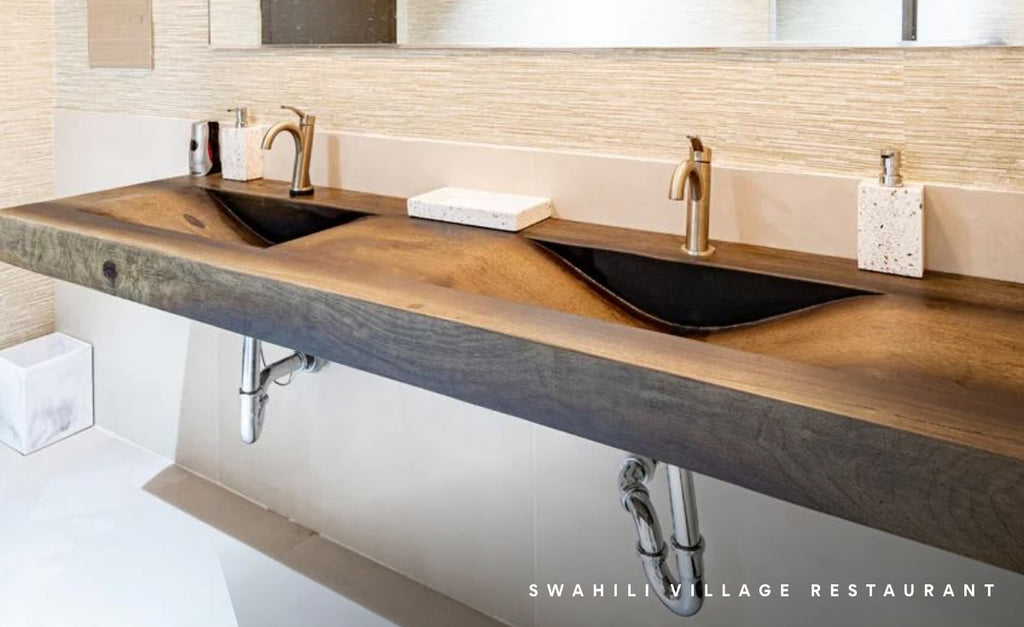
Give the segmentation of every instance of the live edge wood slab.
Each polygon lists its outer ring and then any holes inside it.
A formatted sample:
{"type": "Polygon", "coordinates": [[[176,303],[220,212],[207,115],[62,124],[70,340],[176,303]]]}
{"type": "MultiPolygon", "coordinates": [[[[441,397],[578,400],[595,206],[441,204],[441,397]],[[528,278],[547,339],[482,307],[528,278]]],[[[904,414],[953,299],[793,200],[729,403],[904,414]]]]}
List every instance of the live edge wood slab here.
{"type": "Polygon", "coordinates": [[[299,202],[366,212],[373,216],[271,248],[223,215],[205,190],[224,190],[286,200],[285,183],[232,183],[213,178],[175,179],[0,211],[0,260],[230,330],[263,339],[632,452],[640,453],[779,498],[999,566],[1024,573],[1024,285],[933,273],[921,281],[858,272],[854,261],[724,243],[710,261],[692,261],[679,254],[680,237],[553,220],[514,235],[412,220],[404,216],[405,200],[327,189],[299,202]],[[659,333],[588,290],[529,240],[574,244],[849,286],[877,293],[740,329],[684,338],[659,333]]]}

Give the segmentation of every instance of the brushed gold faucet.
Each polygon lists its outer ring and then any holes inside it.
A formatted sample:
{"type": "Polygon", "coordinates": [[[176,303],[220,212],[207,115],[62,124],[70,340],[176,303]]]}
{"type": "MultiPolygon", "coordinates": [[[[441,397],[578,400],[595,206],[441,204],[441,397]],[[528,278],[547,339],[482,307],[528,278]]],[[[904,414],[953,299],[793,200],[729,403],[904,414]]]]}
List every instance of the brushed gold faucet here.
{"type": "Polygon", "coordinates": [[[299,116],[300,120],[298,124],[291,122],[283,122],[276,124],[269,129],[264,138],[262,144],[262,150],[270,150],[277,136],[284,131],[291,134],[295,142],[296,152],[291,187],[289,192],[291,196],[306,196],[314,194],[314,188],[311,183],[309,172],[316,117],[290,106],[284,106],[280,108],[292,111],[299,116]]]}
{"type": "Polygon", "coordinates": [[[688,160],[677,165],[672,178],[669,195],[671,200],[682,201],[689,195],[689,202],[687,208],[687,229],[685,243],[682,249],[688,255],[698,257],[709,257],[714,254],[715,248],[709,243],[710,207],[712,163],[712,150],[704,145],[698,136],[688,136],[691,146],[688,160]]]}

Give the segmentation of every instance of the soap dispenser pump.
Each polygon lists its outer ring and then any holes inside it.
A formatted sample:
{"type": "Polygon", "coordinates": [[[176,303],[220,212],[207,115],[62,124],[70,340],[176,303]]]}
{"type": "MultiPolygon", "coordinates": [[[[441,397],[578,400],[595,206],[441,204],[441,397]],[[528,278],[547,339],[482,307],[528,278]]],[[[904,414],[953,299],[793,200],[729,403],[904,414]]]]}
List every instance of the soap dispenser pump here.
{"type": "Polygon", "coordinates": [[[221,127],[221,143],[222,177],[227,180],[248,181],[263,178],[263,152],[260,145],[265,131],[262,127],[249,126],[249,111],[247,107],[238,106],[227,111],[235,114],[235,123],[233,127],[221,127]]]}
{"type": "Polygon", "coordinates": [[[228,109],[228,113],[234,113],[236,117],[235,120],[235,128],[244,128],[249,126],[248,119],[248,115],[249,111],[247,107],[240,106],[232,109],[228,109]]]}
{"type": "Polygon", "coordinates": [[[865,179],[860,183],[858,195],[858,265],[859,269],[918,278],[924,277],[924,189],[923,185],[905,184],[901,173],[902,155],[899,150],[887,149],[881,152],[881,173],[877,179],[865,179]]]}

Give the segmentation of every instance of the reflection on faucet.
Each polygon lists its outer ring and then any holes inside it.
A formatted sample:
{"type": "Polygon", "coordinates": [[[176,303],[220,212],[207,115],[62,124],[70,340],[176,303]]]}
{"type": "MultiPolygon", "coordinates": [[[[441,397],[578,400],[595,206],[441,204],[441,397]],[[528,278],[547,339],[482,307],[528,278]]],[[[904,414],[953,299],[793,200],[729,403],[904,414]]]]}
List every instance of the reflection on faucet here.
{"type": "Polygon", "coordinates": [[[313,195],[314,189],[310,181],[310,176],[309,172],[316,117],[305,113],[297,108],[282,105],[282,109],[294,111],[300,118],[299,124],[291,122],[283,122],[276,124],[269,129],[263,140],[262,145],[263,150],[270,150],[277,136],[282,132],[287,132],[292,135],[296,146],[296,153],[291,186],[289,193],[292,197],[313,195]]]}

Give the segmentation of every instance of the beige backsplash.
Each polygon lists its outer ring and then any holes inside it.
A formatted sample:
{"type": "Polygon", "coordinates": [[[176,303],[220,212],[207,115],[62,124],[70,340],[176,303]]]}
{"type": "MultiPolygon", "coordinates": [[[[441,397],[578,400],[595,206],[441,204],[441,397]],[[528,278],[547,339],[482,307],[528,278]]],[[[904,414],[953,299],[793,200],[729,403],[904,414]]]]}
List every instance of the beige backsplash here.
{"type": "MultiPolygon", "coordinates": [[[[647,159],[457,142],[342,133],[322,132],[314,149],[312,173],[314,184],[406,197],[449,185],[550,197],[560,218],[645,230],[684,234],[685,205],[668,200],[668,185],[675,163],[672,159],[647,159]]],[[[848,258],[856,258],[858,177],[777,172],[716,165],[713,177],[711,237],[718,239],[848,258]]],[[[927,185],[926,264],[927,269],[1024,283],[1024,193],[973,189],[937,184],[927,185]]],[[[286,180],[291,174],[292,148],[286,145],[276,148],[267,162],[267,176],[286,180]]]]}
{"type": "Polygon", "coordinates": [[[700,133],[715,149],[720,164],[792,172],[816,172],[859,176],[874,173],[879,149],[890,144],[906,150],[906,175],[917,180],[1024,191],[1024,48],[845,50],[822,49],[548,52],[345,50],[226,51],[209,49],[207,0],[154,0],[155,71],[89,71],[85,32],[86,0],[57,2],[58,107],[128,112],[175,117],[215,116],[236,102],[248,103],[262,116],[284,103],[300,105],[318,113],[323,128],[662,158],[681,156],[687,133],[700,133]]]}

